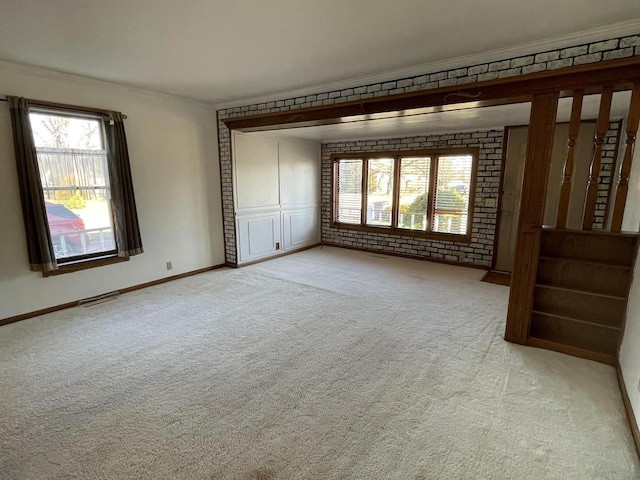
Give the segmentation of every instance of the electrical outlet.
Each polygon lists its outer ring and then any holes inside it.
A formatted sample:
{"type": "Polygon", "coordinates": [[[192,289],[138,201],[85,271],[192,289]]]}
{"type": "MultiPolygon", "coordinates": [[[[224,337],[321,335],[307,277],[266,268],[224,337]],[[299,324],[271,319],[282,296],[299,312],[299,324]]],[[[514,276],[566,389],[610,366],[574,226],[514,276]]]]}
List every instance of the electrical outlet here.
{"type": "Polygon", "coordinates": [[[172,268],[172,261],[167,261],[166,264],[166,269],[168,270],[172,270],[173,266],[172,268]]]}
{"type": "Polygon", "coordinates": [[[275,247],[276,250],[279,250],[280,248],[280,243],[278,242],[276,242],[275,247]]]}

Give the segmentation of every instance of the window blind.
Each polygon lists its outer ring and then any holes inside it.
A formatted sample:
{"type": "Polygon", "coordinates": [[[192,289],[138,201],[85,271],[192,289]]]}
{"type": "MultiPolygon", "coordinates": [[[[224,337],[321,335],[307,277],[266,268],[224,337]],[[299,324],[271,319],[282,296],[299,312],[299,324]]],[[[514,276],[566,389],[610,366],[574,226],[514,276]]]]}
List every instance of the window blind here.
{"type": "Polygon", "coordinates": [[[469,155],[460,155],[458,156],[442,156],[438,158],[436,182],[434,220],[433,231],[443,233],[464,234],[467,228],[469,200],[473,163],[473,157],[469,155]]]}
{"type": "Polygon", "coordinates": [[[398,228],[425,231],[428,224],[428,198],[430,179],[431,157],[402,157],[400,161],[399,194],[398,228]]]}
{"type": "Polygon", "coordinates": [[[366,224],[371,225],[390,226],[392,219],[392,213],[394,181],[394,158],[370,158],[368,162],[367,203],[366,224]]]}
{"type": "Polygon", "coordinates": [[[362,200],[362,175],[363,163],[361,159],[341,159],[335,163],[335,173],[337,194],[336,195],[337,202],[336,221],[341,223],[360,224],[361,220],[362,200]]]}

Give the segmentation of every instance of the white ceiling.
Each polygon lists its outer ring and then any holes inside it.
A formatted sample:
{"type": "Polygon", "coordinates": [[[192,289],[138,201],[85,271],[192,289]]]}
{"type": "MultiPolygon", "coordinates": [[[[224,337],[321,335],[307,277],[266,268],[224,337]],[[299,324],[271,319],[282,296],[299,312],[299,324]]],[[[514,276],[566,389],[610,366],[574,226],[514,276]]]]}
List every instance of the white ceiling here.
{"type": "MultiPolygon", "coordinates": [[[[309,139],[324,142],[343,140],[356,140],[453,133],[493,129],[501,129],[507,126],[527,125],[529,123],[530,103],[523,103],[489,107],[467,109],[391,118],[350,122],[328,125],[277,130],[265,132],[256,132],[256,134],[281,137],[309,139]]],[[[625,117],[628,111],[631,96],[629,91],[615,93],[613,98],[610,119],[617,120],[625,117]]],[[[600,104],[600,95],[584,96],[581,119],[592,120],[597,118],[600,104]]],[[[563,98],[559,100],[557,122],[569,122],[572,103],[572,98],[563,98]]]]}
{"type": "Polygon", "coordinates": [[[639,0],[456,0],[224,0],[21,0],[0,0],[0,59],[32,65],[170,94],[216,103],[277,93],[504,48],[639,18],[640,4],[639,0]]]}

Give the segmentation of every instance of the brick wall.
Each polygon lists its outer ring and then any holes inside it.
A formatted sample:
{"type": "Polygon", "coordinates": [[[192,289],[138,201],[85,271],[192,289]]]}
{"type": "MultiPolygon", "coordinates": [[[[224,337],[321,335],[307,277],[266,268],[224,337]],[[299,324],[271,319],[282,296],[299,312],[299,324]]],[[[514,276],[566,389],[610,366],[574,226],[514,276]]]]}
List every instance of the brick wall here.
{"type": "Polygon", "coordinates": [[[619,143],[620,139],[618,135],[622,120],[609,122],[609,126],[602,149],[601,167],[598,182],[598,194],[596,202],[596,207],[593,226],[594,229],[601,229],[605,228],[605,216],[609,199],[608,199],[610,184],[613,179],[613,169],[617,159],[614,158],[616,151],[616,147],[619,143]]]}
{"type": "Polygon", "coordinates": [[[327,143],[322,145],[322,203],[324,207],[322,217],[322,238],[323,242],[409,255],[486,266],[490,265],[492,257],[499,190],[503,141],[503,131],[492,130],[490,131],[428,136],[420,136],[373,140],[351,141],[327,143]],[[394,234],[361,232],[331,228],[330,223],[331,181],[331,155],[383,151],[415,150],[433,148],[454,148],[456,147],[479,147],[478,168],[471,243],[457,242],[409,237],[394,234]]]}
{"type": "Polygon", "coordinates": [[[218,115],[219,138],[226,256],[227,262],[236,263],[236,241],[233,211],[231,165],[229,132],[222,120],[227,118],[292,110],[322,105],[330,105],[345,102],[454,85],[520,75],[535,72],[640,55],[640,34],[586,44],[572,45],[550,51],[538,52],[493,62],[473,64],[465,67],[438,72],[430,72],[415,76],[339,90],[219,110],[218,115]]]}

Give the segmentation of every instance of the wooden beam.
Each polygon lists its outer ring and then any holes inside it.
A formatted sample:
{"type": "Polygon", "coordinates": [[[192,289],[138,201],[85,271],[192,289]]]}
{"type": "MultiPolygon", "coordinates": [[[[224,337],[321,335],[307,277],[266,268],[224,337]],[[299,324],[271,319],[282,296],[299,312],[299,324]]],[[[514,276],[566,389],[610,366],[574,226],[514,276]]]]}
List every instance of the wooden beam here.
{"type": "Polygon", "coordinates": [[[640,119],[640,82],[635,82],[633,86],[629,112],[627,119],[625,153],[622,161],[620,173],[612,215],[611,231],[617,233],[621,231],[629,185],[629,180],[633,159],[633,155],[636,137],[640,119]]]}
{"type": "Polygon", "coordinates": [[[640,57],[631,57],[625,59],[602,62],[480,82],[458,85],[402,94],[385,96],[337,104],[234,118],[228,118],[223,120],[229,129],[246,131],[309,126],[342,123],[346,121],[359,121],[436,112],[464,108],[471,108],[529,101],[532,95],[553,92],[572,92],[576,89],[585,89],[585,94],[598,93],[600,85],[615,84],[617,89],[631,89],[631,79],[640,77],[640,57]]]}
{"type": "Polygon", "coordinates": [[[614,88],[611,86],[605,86],[602,91],[599,113],[596,125],[596,130],[594,140],[594,147],[587,184],[582,227],[583,230],[592,230],[594,221],[598,190],[598,182],[601,166],[602,152],[602,148],[609,125],[610,112],[614,88]]]}
{"type": "Polygon", "coordinates": [[[520,216],[519,221],[514,265],[505,336],[505,340],[525,345],[527,340],[532,309],[533,295],[539,255],[540,232],[543,219],[555,128],[555,123],[559,94],[555,92],[533,96],[525,162],[520,216]]]}
{"type": "Polygon", "coordinates": [[[574,160],[576,140],[579,132],[584,92],[584,90],[575,90],[572,106],[568,135],[568,150],[563,173],[563,181],[561,186],[558,210],[556,224],[557,228],[566,228],[571,190],[571,184],[574,166],[574,160]]]}

